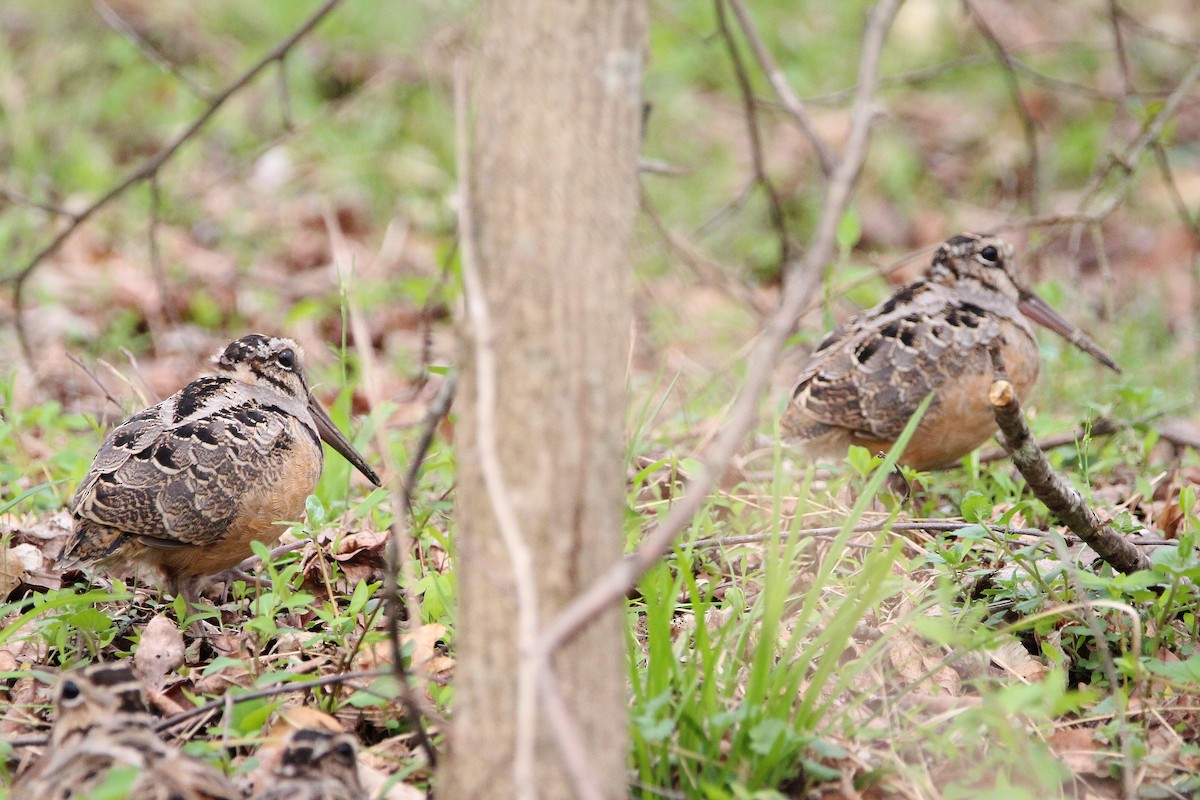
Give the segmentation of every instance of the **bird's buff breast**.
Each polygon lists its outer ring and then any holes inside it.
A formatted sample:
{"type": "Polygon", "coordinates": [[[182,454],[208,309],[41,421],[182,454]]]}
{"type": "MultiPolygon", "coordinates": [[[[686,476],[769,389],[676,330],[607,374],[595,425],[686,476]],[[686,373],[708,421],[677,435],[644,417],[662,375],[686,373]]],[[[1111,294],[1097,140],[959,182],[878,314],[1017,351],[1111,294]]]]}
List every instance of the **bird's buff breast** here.
{"type": "MultiPolygon", "coordinates": [[[[994,412],[989,399],[989,389],[997,376],[990,368],[980,372],[963,374],[951,384],[945,385],[937,392],[937,402],[920,422],[901,459],[903,463],[920,470],[949,466],[993,436],[997,429],[994,412]]],[[[1001,355],[1009,378],[1021,398],[1026,398],[1036,382],[1039,366],[1036,339],[1011,325],[1007,331],[1001,355]]]]}

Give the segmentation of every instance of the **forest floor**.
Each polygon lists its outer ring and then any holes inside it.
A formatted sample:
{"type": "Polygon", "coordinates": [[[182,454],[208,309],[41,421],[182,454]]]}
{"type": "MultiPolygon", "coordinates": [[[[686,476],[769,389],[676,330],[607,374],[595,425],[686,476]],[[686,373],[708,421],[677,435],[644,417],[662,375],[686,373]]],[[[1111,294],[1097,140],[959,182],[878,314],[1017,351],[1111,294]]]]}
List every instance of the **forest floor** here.
{"type": "MultiPolygon", "coordinates": [[[[1187,3],[1157,0],[1116,16],[1125,58],[1114,51],[1111,9],[978,2],[905,4],[887,42],[873,147],[838,235],[839,249],[760,402],[760,422],[672,553],[632,591],[627,610],[632,721],[630,784],[641,797],[1184,797],[1200,789],[1200,669],[1196,547],[1200,289],[1195,265],[1200,182],[1200,93],[1190,83],[1200,24],[1187,3]],[[1125,370],[1118,377],[1043,331],[1041,380],[1025,407],[1038,437],[1083,432],[1048,456],[1101,516],[1146,544],[1154,569],[1121,577],[1070,538],[1006,460],[981,450],[953,469],[916,476],[906,501],[880,492],[879,458],[865,451],[817,472],[780,443],[777,425],[792,380],[826,329],[919,275],[936,243],[959,232],[1006,226],[1026,273],[1049,303],[1094,336],[1125,370]],[[1181,99],[1157,139],[1116,165],[1180,86],[1181,99]],[[1037,224],[1085,207],[1113,197],[1113,211],[1089,226],[1037,224]],[[979,18],[1013,60],[1006,70],[979,18]],[[1101,418],[1113,433],[1089,434],[1101,418]]],[[[274,68],[239,91],[155,176],[115,198],[42,261],[33,258],[69,220],[151,157],[315,9],[292,4],[11,1],[0,15],[0,435],[0,750],[11,772],[32,758],[48,728],[50,685],[61,668],[132,656],[172,739],[221,764],[247,787],[262,785],[286,726],[329,725],[358,735],[365,781],[378,797],[422,797],[434,774],[399,703],[382,597],[386,545],[400,503],[331,453],[304,520],[286,527],[280,543],[296,546],[259,569],[265,586],[237,583],[211,595],[213,634],[192,637],[181,603],[164,596],[153,574],[112,578],[53,569],[71,526],[65,508],[109,427],[191,381],[226,342],[253,331],[290,336],[305,346],[315,394],[388,480],[405,472],[433,400],[458,361],[454,310],[459,303],[451,73],[472,36],[465,3],[409,3],[388,12],[348,0],[274,68]],[[32,263],[17,317],[13,279],[32,263]]],[[[642,186],[629,382],[629,550],[678,495],[722,424],[745,375],[745,355],[779,297],[779,240],[763,185],[755,181],[740,88],[711,4],[653,2],[642,186]]],[[[436,745],[452,709],[455,656],[454,414],[438,426],[413,496],[410,607],[402,658],[436,745]]],[[[760,34],[826,139],[839,143],[848,125],[866,2],[823,6],[774,0],[751,4],[760,34]]],[[[756,96],[760,154],[791,238],[803,242],[820,207],[823,181],[813,153],[737,36],[756,96]]]]}

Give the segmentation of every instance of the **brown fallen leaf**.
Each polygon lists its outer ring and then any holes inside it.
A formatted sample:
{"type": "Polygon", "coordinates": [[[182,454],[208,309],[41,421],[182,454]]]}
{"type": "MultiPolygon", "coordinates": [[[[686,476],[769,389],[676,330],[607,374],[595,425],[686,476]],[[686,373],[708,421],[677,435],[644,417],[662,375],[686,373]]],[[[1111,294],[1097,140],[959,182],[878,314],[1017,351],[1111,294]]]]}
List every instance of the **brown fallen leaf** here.
{"type": "MultiPolygon", "coordinates": [[[[0,545],[0,598],[6,597],[21,584],[26,573],[26,566],[14,549],[0,545]]],[[[28,545],[18,545],[18,547],[24,546],[28,548],[28,545]]]]}
{"type": "Polygon", "coordinates": [[[138,646],[133,658],[135,672],[145,685],[155,690],[160,690],[164,685],[166,676],[183,664],[185,647],[182,634],[177,625],[164,615],[160,614],[150,620],[142,631],[138,646]]]}
{"type": "Polygon", "coordinates": [[[1057,729],[1047,741],[1053,751],[1063,763],[1073,774],[1101,777],[1106,777],[1110,771],[1104,762],[1097,757],[1105,752],[1094,740],[1094,729],[1085,727],[1075,726],[1057,729]]]}
{"type": "Polygon", "coordinates": [[[360,780],[367,796],[373,798],[381,798],[381,800],[424,800],[427,793],[407,784],[398,783],[387,790],[385,794],[379,795],[380,790],[391,776],[363,764],[360,758],[359,767],[360,780]]]}
{"type": "Polygon", "coordinates": [[[1029,682],[1036,682],[1043,678],[1049,670],[1048,666],[1038,659],[1034,658],[1025,648],[1023,644],[1014,638],[1001,643],[998,647],[988,649],[988,654],[994,664],[1007,673],[1029,682]]]}

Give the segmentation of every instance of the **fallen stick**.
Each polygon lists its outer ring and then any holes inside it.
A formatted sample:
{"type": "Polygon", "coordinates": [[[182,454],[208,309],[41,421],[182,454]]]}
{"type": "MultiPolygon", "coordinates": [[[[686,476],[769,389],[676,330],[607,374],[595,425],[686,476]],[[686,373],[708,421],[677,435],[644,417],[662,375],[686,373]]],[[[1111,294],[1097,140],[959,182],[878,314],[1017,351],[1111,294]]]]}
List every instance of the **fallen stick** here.
{"type": "Polygon", "coordinates": [[[1054,471],[1031,435],[1012,385],[1007,379],[999,378],[993,382],[988,395],[1001,432],[997,438],[1023,476],[1033,493],[1073,532],[1117,571],[1127,574],[1150,568],[1150,559],[1108,523],[1101,521],[1087,505],[1078,491],[1054,471]]]}

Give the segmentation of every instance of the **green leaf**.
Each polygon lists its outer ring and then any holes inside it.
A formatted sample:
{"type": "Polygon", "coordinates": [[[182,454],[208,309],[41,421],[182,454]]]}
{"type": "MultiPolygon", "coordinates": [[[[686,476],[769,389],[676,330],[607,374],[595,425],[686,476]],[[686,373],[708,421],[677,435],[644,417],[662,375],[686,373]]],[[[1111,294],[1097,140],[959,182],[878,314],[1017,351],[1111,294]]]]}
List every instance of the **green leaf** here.
{"type": "Polygon", "coordinates": [[[884,460],[873,454],[864,447],[853,445],[849,447],[846,458],[847,462],[851,467],[859,476],[864,478],[884,460]]]}
{"type": "Polygon", "coordinates": [[[975,490],[971,490],[966,493],[961,503],[961,513],[964,519],[970,522],[982,524],[990,520],[993,509],[992,503],[985,495],[975,490]]]}
{"type": "Polygon", "coordinates": [[[675,721],[669,718],[657,719],[648,719],[642,718],[636,720],[638,733],[648,742],[665,741],[675,730],[675,721]]]}
{"type": "Polygon", "coordinates": [[[310,528],[318,528],[326,521],[326,510],[319,498],[314,495],[310,495],[306,498],[305,505],[310,528]]]}
{"type": "Polygon", "coordinates": [[[1181,684],[1193,684],[1200,683],[1200,656],[1192,656],[1185,660],[1173,662],[1168,662],[1146,659],[1143,663],[1147,670],[1152,673],[1181,684]]]}
{"type": "Polygon", "coordinates": [[[752,752],[764,756],[769,755],[776,745],[784,736],[788,730],[788,726],[784,720],[775,718],[769,718],[761,721],[754,726],[749,735],[749,745],[752,752]]]}
{"type": "Polygon", "coordinates": [[[88,794],[89,800],[124,800],[130,797],[134,785],[141,772],[136,766],[130,765],[112,767],[104,776],[100,784],[88,794]]]}
{"type": "Polygon", "coordinates": [[[363,609],[370,595],[370,592],[366,581],[360,580],[356,586],[347,609],[348,614],[352,616],[357,616],[363,609]]]}

